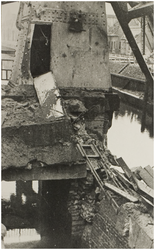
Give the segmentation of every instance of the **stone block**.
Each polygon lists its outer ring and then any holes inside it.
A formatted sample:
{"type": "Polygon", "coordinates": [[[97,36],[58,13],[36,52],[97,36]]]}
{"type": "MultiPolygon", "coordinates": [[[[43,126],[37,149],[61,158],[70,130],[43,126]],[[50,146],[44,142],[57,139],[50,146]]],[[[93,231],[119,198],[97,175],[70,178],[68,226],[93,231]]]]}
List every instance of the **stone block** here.
{"type": "Polygon", "coordinates": [[[150,238],[149,237],[145,232],[143,229],[140,229],[137,239],[136,243],[135,248],[140,249],[148,249],[152,248],[152,246],[153,240],[150,238]]]}
{"type": "Polygon", "coordinates": [[[130,213],[129,224],[129,236],[128,243],[131,248],[136,248],[147,249],[152,248],[153,244],[154,235],[153,234],[154,229],[153,226],[153,219],[149,214],[140,212],[133,209],[133,213],[131,215],[130,213]]]}
{"type": "Polygon", "coordinates": [[[129,221],[129,225],[130,223],[129,228],[129,237],[128,241],[130,249],[131,248],[135,248],[136,244],[136,242],[140,229],[139,225],[136,223],[135,222],[133,219],[132,221],[130,217],[129,221]]]}

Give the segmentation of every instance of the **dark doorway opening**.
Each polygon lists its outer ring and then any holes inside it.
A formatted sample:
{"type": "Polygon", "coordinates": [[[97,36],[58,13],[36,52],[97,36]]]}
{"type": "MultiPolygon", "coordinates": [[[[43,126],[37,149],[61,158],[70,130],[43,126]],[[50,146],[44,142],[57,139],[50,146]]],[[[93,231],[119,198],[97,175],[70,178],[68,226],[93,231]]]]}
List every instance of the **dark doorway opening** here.
{"type": "Polygon", "coordinates": [[[50,71],[50,50],[51,32],[51,25],[35,25],[35,27],[32,41],[31,52],[30,67],[31,73],[33,77],[37,77],[38,76],[46,73],[50,71]]]}
{"type": "Polygon", "coordinates": [[[67,205],[70,186],[70,181],[68,180],[59,180],[57,181],[42,181],[42,190],[41,213],[41,234],[42,242],[47,239],[49,240],[49,247],[46,242],[46,248],[50,247],[51,248],[71,248],[71,216],[68,210],[68,206],[67,205]]]}

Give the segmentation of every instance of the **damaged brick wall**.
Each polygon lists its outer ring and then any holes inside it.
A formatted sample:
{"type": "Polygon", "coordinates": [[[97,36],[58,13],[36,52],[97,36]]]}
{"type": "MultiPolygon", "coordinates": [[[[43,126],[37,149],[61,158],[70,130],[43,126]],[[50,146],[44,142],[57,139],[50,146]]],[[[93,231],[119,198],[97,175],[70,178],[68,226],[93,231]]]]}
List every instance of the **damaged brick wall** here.
{"type": "Polygon", "coordinates": [[[71,182],[71,188],[69,194],[68,205],[68,209],[71,215],[72,219],[71,234],[72,240],[72,244],[74,245],[78,244],[79,239],[80,240],[82,233],[82,232],[84,228],[84,222],[80,215],[81,203],[81,194],[79,190],[79,185],[78,180],[75,180],[71,182]]]}
{"type": "Polygon", "coordinates": [[[118,216],[113,208],[103,193],[98,195],[96,186],[96,182],[91,172],[87,168],[87,176],[88,177],[76,180],[72,180],[71,185],[70,192],[69,190],[68,209],[72,218],[72,230],[71,228],[72,236],[72,242],[73,246],[77,247],[92,248],[128,248],[128,238],[121,235],[116,227],[117,217],[118,216]]]}
{"type": "Polygon", "coordinates": [[[133,202],[128,202],[124,203],[124,200],[117,201],[120,206],[117,213],[116,212],[112,205],[104,194],[102,192],[102,200],[96,203],[95,215],[93,219],[92,224],[86,225],[82,235],[82,239],[83,245],[85,245],[89,248],[109,248],[126,249],[131,248],[152,249],[154,246],[154,238],[153,234],[154,230],[154,224],[152,216],[149,209],[141,204],[131,203],[133,202]]]}
{"type": "Polygon", "coordinates": [[[95,193],[94,178],[89,170],[87,172],[87,177],[85,178],[80,179],[76,180],[72,180],[71,185],[70,192],[69,190],[68,209],[72,218],[72,230],[71,228],[72,236],[72,242],[73,246],[78,247],[83,247],[83,243],[87,244],[87,242],[82,242],[82,237],[85,227],[91,223],[94,217],[95,213],[95,193]]]}
{"type": "Polygon", "coordinates": [[[120,235],[116,227],[117,215],[111,204],[110,204],[108,200],[104,195],[103,198],[99,206],[99,212],[95,215],[92,228],[91,235],[91,248],[119,248],[123,249],[125,248],[129,248],[128,246],[127,237],[125,236],[120,235]]]}

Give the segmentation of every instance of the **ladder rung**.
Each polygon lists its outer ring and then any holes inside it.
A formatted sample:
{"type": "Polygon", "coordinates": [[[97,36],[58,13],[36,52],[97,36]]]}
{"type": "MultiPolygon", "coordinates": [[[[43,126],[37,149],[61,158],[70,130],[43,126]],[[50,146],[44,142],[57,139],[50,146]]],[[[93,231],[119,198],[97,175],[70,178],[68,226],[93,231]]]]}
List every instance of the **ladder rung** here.
{"type": "Polygon", "coordinates": [[[94,158],[99,158],[100,157],[94,146],[95,145],[90,144],[86,145],[88,144],[81,144],[83,145],[79,145],[81,146],[82,150],[87,157],[94,158]],[[87,154],[87,153],[85,149],[89,149],[95,154],[87,154]]]}

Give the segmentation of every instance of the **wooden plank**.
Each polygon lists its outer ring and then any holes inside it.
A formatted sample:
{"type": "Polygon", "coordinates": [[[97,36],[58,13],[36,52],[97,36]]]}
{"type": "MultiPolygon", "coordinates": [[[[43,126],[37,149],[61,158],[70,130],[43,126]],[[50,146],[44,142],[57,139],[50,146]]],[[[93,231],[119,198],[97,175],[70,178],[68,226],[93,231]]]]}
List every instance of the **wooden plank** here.
{"type": "Polygon", "coordinates": [[[114,198],[112,198],[111,203],[114,210],[117,215],[119,209],[119,205],[117,203],[114,198]]]}
{"type": "Polygon", "coordinates": [[[141,167],[139,166],[140,167],[135,167],[131,168],[132,173],[134,173],[134,174],[138,180],[141,180],[141,177],[139,175],[138,171],[139,171],[141,167]]]}
{"type": "Polygon", "coordinates": [[[131,177],[132,175],[132,172],[129,168],[125,162],[122,158],[122,157],[119,158],[115,160],[118,162],[118,163],[122,168],[124,172],[130,180],[131,177]]]}
{"type": "Polygon", "coordinates": [[[107,199],[110,201],[112,200],[112,197],[109,191],[107,191],[106,194],[107,199]]]}
{"type": "Polygon", "coordinates": [[[138,189],[146,195],[148,196],[148,199],[149,197],[153,199],[154,197],[154,190],[146,185],[141,181],[139,181],[135,176],[135,179],[137,183],[138,189]]]}
{"type": "Polygon", "coordinates": [[[146,170],[141,167],[138,169],[138,173],[141,178],[149,187],[153,189],[154,183],[153,182],[153,178],[146,170]]]}
{"type": "Polygon", "coordinates": [[[126,179],[124,175],[117,170],[116,169],[112,169],[112,170],[117,176],[126,187],[129,188],[133,185],[132,184],[127,178],[126,179]]]}
{"type": "Polygon", "coordinates": [[[107,182],[104,182],[104,186],[118,194],[130,201],[133,202],[137,202],[138,200],[138,199],[131,195],[126,192],[125,192],[111,184],[107,182]]]}
{"type": "Polygon", "coordinates": [[[131,170],[127,165],[124,160],[120,157],[121,158],[119,158],[116,160],[123,170],[126,175],[132,183],[133,186],[136,191],[137,189],[138,188],[134,178],[134,175],[131,170]]]}
{"type": "Polygon", "coordinates": [[[154,170],[151,166],[150,167],[149,165],[143,168],[154,178],[154,170]]]}
{"type": "Polygon", "coordinates": [[[148,204],[149,205],[153,207],[154,207],[154,204],[143,196],[141,194],[141,197],[144,203],[146,203],[146,206],[148,204]]]}
{"type": "Polygon", "coordinates": [[[134,189],[138,192],[137,193],[144,196],[145,194],[145,198],[152,202],[153,202],[154,197],[154,193],[152,188],[149,187],[141,181],[139,181],[136,177],[134,173],[133,172],[133,177],[135,183],[136,183],[135,187],[136,185],[136,189],[134,189]]]}

